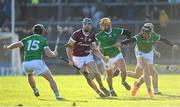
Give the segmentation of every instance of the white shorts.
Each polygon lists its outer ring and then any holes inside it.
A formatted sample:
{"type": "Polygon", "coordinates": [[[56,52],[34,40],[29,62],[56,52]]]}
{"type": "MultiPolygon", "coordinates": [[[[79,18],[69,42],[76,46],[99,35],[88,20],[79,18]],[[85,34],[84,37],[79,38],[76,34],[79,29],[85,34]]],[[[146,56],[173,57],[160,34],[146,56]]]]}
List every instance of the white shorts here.
{"type": "Polygon", "coordinates": [[[119,53],[118,55],[114,57],[109,59],[109,61],[105,64],[106,68],[106,69],[110,70],[110,69],[114,68],[115,64],[119,59],[123,59],[123,57],[122,53],[119,53]]]}
{"type": "Polygon", "coordinates": [[[144,58],[147,62],[149,64],[153,64],[154,62],[154,53],[152,49],[152,51],[148,53],[144,53],[140,51],[137,50],[139,49],[135,48],[135,54],[137,61],[137,66],[141,67],[140,64],[140,58],[144,58]]]}
{"type": "Polygon", "coordinates": [[[80,68],[85,64],[87,64],[93,61],[94,61],[93,56],[91,53],[89,55],[80,57],[74,56],[72,56],[73,61],[75,65],[79,68],[80,68]]]}
{"type": "Polygon", "coordinates": [[[40,75],[41,74],[49,71],[48,67],[47,66],[44,62],[45,61],[39,60],[30,60],[32,61],[27,61],[23,62],[23,71],[28,74],[33,73],[37,74],[35,75],[40,75]]]}

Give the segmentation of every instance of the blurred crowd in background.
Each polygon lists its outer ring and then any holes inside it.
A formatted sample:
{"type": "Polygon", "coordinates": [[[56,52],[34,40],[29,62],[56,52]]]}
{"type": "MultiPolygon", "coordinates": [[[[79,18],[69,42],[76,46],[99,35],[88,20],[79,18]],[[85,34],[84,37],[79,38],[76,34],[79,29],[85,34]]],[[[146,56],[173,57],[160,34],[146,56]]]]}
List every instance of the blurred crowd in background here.
{"type": "MultiPolygon", "coordinates": [[[[179,37],[180,31],[179,32],[180,24],[180,0],[15,0],[15,13],[16,17],[15,24],[16,24],[15,28],[15,32],[19,35],[20,39],[21,39],[28,35],[32,33],[32,26],[37,23],[41,23],[45,25],[46,29],[45,37],[47,38],[51,47],[53,48],[55,43],[56,38],[59,33],[57,29],[57,25],[63,26],[63,34],[61,34],[61,45],[66,43],[72,32],[77,29],[81,26],[81,22],[84,17],[89,17],[93,19],[94,23],[94,30],[98,32],[99,26],[99,20],[104,17],[109,17],[112,21],[113,26],[127,28],[131,30],[133,35],[139,32],[141,27],[144,22],[153,22],[155,26],[155,31],[169,39],[176,42],[176,43],[180,43],[180,35],[179,37]]],[[[11,0],[0,0],[0,32],[11,32],[11,0]]],[[[130,51],[127,62],[133,64],[135,59],[133,55],[133,47],[130,47],[129,50],[130,51]]],[[[170,56],[171,52],[166,52],[163,47],[160,51],[165,53],[170,56]]],[[[60,55],[65,55],[65,50],[60,50],[60,55]]],[[[170,47],[164,46],[168,49],[171,50],[170,47]]],[[[52,60],[53,64],[54,62],[53,58],[52,60]]],[[[176,55],[179,57],[179,54],[176,55]]],[[[51,62],[51,60],[48,61],[51,62]]]]}
{"type": "MultiPolygon", "coordinates": [[[[31,23],[38,21],[47,21],[53,18],[53,21],[66,21],[64,22],[73,21],[78,21],[85,17],[91,17],[97,25],[99,20],[99,19],[105,16],[111,17],[110,18],[114,21],[125,21],[148,20],[153,20],[157,21],[168,20],[176,20],[180,19],[180,0],[15,0],[16,6],[16,21],[23,22],[27,24],[27,26],[31,26],[30,22],[31,23]]],[[[11,0],[0,0],[0,27],[5,27],[8,25],[8,21],[10,21],[11,15],[11,0]]],[[[166,25],[161,25],[164,26],[166,25]]]]}

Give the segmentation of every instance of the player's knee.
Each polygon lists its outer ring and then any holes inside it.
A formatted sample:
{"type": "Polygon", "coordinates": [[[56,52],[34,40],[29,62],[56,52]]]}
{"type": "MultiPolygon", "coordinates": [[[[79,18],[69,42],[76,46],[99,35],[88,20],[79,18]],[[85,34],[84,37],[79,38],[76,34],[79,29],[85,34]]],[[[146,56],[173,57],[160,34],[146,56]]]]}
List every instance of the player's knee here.
{"type": "Polygon", "coordinates": [[[49,80],[53,82],[55,82],[55,81],[52,75],[51,74],[49,80]]]}
{"type": "Polygon", "coordinates": [[[52,76],[53,75],[45,75],[47,76],[42,76],[50,82],[54,82],[54,80],[52,76]]]}
{"type": "Polygon", "coordinates": [[[140,65],[143,70],[146,66],[147,67],[148,64],[147,63],[145,59],[144,58],[140,58],[140,65]]]}

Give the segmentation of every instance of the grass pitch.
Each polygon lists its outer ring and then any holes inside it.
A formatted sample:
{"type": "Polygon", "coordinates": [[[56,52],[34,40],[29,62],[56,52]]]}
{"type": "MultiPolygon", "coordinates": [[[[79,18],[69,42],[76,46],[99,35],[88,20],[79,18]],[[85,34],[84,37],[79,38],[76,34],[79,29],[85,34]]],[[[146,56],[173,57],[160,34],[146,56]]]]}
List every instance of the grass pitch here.
{"type": "MultiPolygon", "coordinates": [[[[23,76],[16,76],[0,77],[0,106],[127,106],[125,107],[134,106],[167,106],[172,106],[170,107],[176,106],[180,106],[180,75],[159,75],[159,87],[160,91],[164,94],[160,95],[157,95],[152,98],[148,98],[146,90],[144,85],[141,87],[136,97],[132,97],[130,93],[130,91],[126,91],[124,87],[120,84],[120,78],[118,77],[114,78],[114,88],[118,95],[118,97],[111,97],[102,99],[88,86],[85,80],[82,75],[67,76],[63,75],[64,76],[54,76],[61,94],[65,99],[64,101],[56,101],[53,93],[52,92],[48,83],[44,78],[40,77],[36,77],[36,80],[37,86],[40,92],[40,97],[36,98],[33,94],[27,80],[27,77],[23,76]]],[[[127,78],[127,80],[130,84],[132,86],[135,80],[131,78],[127,78]]],[[[103,81],[106,86],[107,88],[107,84],[106,81],[103,81]]]]}

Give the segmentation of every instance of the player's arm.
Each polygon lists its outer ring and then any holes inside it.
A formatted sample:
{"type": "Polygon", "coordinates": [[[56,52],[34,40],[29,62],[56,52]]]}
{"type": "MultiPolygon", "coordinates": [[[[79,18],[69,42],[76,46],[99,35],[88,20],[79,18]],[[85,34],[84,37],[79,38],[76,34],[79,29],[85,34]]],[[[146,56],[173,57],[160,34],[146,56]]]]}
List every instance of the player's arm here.
{"type": "Polygon", "coordinates": [[[126,39],[122,41],[121,40],[121,45],[125,45],[136,42],[137,41],[135,37],[127,39],[126,39]]]}
{"type": "Polygon", "coordinates": [[[44,47],[45,55],[49,57],[56,57],[57,55],[57,51],[53,51],[47,46],[48,47],[44,47]]]}
{"type": "Polygon", "coordinates": [[[123,29],[122,35],[125,35],[127,39],[131,38],[131,31],[130,31],[127,29],[123,29]]]}
{"type": "Polygon", "coordinates": [[[75,41],[71,38],[70,38],[67,44],[65,44],[67,56],[68,56],[69,61],[73,62],[72,59],[72,55],[71,54],[73,50],[73,48],[75,41]]]}
{"type": "Polygon", "coordinates": [[[174,43],[165,38],[161,37],[160,37],[159,41],[160,41],[168,45],[174,49],[178,50],[178,46],[174,43]]]}
{"type": "Polygon", "coordinates": [[[57,51],[55,51],[57,50],[53,51],[49,48],[48,41],[45,39],[43,43],[43,45],[44,51],[46,56],[51,57],[56,57],[57,55],[57,51]]]}
{"type": "Polygon", "coordinates": [[[6,50],[8,50],[16,48],[22,47],[23,45],[21,41],[17,41],[19,42],[15,42],[9,45],[5,45],[2,47],[6,50]]]}
{"type": "Polygon", "coordinates": [[[104,57],[102,53],[100,51],[96,43],[97,42],[93,42],[91,45],[91,47],[92,53],[100,59],[103,59],[104,57]]]}
{"type": "Polygon", "coordinates": [[[93,42],[91,47],[92,51],[93,54],[97,57],[104,63],[104,62],[108,62],[109,58],[108,56],[104,56],[101,52],[99,48],[95,42],[93,42]]]}
{"type": "Polygon", "coordinates": [[[157,51],[155,47],[153,47],[153,51],[156,57],[157,56],[159,59],[161,56],[161,55],[159,51],[157,51]]]}
{"type": "Polygon", "coordinates": [[[133,37],[133,38],[124,39],[123,41],[115,43],[115,44],[111,46],[113,47],[117,47],[115,48],[123,47],[123,45],[125,45],[136,42],[136,38],[133,37]]]}

